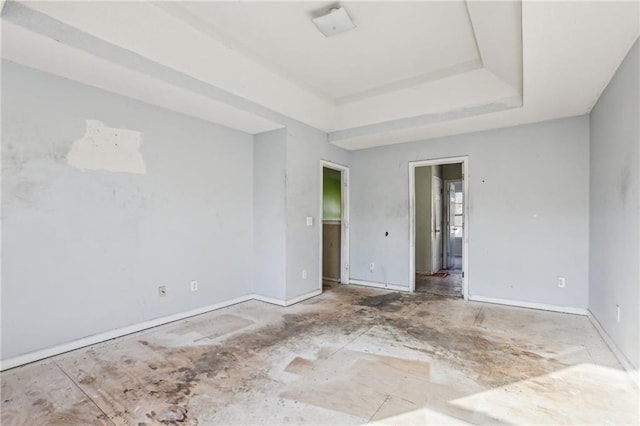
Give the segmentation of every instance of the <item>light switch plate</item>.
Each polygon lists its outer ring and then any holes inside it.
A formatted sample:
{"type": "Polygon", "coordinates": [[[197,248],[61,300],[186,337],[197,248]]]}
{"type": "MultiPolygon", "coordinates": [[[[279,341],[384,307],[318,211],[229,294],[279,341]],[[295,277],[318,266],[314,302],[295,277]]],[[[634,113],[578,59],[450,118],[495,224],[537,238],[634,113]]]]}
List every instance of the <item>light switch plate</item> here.
{"type": "Polygon", "coordinates": [[[313,226],[313,217],[306,217],[306,224],[308,227],[313,226]]]}

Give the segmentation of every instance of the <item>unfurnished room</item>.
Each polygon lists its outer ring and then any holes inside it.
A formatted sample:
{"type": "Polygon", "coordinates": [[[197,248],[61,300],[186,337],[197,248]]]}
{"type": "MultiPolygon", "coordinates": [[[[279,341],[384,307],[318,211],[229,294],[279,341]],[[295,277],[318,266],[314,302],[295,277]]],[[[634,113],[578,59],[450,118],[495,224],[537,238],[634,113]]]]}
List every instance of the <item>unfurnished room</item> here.
{"type": "Polygon", "coordinates": [[[638,425],[640,415],[640,1],[290,1],[0,1],[1,35],[0,421],[2,425],[516,425],[638,425]]]}

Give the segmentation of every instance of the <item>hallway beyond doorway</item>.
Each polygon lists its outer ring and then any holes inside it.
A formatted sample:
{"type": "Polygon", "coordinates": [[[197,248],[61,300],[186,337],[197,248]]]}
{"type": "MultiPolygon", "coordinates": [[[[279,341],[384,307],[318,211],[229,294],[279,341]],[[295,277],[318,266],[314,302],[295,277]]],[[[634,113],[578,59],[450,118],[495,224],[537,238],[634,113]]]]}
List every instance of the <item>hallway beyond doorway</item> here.
{"type": "Polygon", "coordinates": [[[465,273],[468,262],[468,217],[468,182],[465,178],[468,168],[468,157],[452,157],[409,162],[410,218],[409,222],[410,230],[409,287],[412,292],[435,294],[454,297],[462,297],[466,300],[468,296],[468,279],[465,273]]]}

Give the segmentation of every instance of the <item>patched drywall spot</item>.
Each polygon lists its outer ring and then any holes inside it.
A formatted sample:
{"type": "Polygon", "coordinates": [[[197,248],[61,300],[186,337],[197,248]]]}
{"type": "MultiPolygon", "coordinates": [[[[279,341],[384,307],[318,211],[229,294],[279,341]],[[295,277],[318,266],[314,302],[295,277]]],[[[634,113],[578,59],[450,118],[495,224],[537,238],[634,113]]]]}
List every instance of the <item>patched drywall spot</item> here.
{"type": "Polygon", "coordinates": [[[140,150],[142,142],[142,133],[126,129],[111,128],[96,120],[86,120],[86,131],[82,137],[74,142],[66,157],[68,164],[81,170],[101,170],[120,173],[146,174],[146,166],[140,150]]]}

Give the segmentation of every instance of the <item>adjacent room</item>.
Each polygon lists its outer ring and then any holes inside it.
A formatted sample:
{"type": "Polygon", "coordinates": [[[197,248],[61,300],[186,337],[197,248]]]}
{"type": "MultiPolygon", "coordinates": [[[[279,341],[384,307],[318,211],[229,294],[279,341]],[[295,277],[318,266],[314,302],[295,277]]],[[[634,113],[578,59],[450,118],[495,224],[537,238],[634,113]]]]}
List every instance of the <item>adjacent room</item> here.
{"type": "Polygon", "coordinates": [[[1,145],[0,422],[4,425],[125,425],[445,424],[632,425],[640,421],[640,1],[573,2],[505,1],[334,2],[172,1],[84,2],[1,0],[1,145]]]}
{"type": "Polygon", "coordinates": [[[440,164],[418,166],[414,168],[414,187],[413,196],[415,200],[414,216],[415,266],[415,284],[414,291],[461,297],[464,297],[463,284],[464,271],[463,264],[463,242],[465,213],[464,206],[465,193],[463,182],[463,163],[444,163],[440,164]]]}

